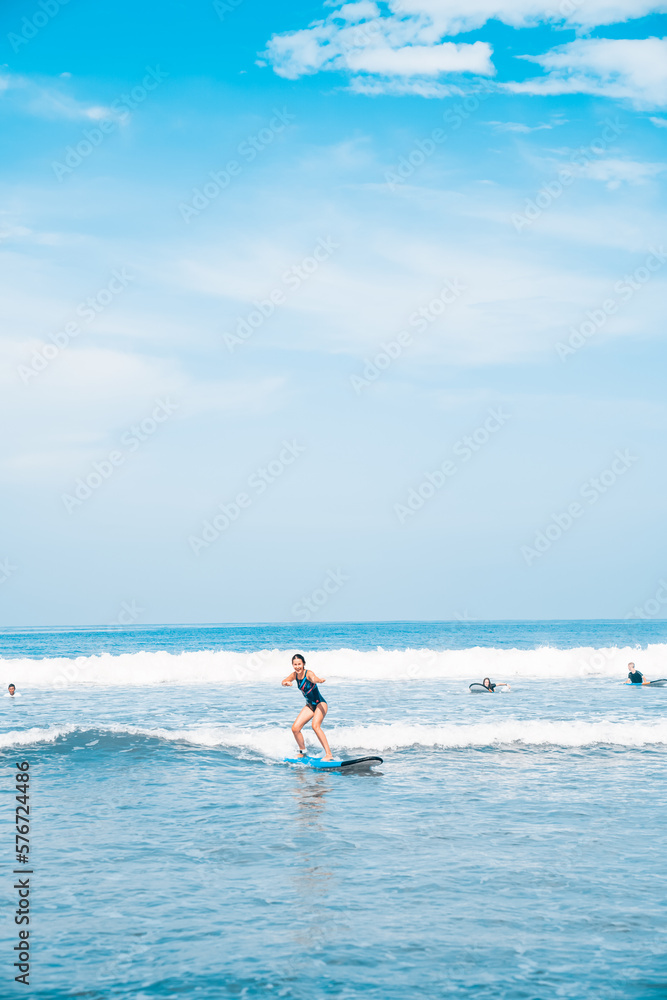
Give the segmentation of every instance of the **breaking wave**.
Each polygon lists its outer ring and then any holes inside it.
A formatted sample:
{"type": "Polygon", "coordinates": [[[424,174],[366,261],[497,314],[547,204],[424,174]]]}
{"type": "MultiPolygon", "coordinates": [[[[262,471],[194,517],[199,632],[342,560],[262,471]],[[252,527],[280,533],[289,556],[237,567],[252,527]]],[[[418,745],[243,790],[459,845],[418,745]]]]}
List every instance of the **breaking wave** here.
{"type": "MultiPolygon", "coordinates": [[[[462,723],[433,725],[397,723],[331,727],[327,732],[332,746],[340,753],[356,751],[391,753],[401,753],[412,750],[449,750],[471,748],[578,748],[602,746],[637,748],[667,745],[667,719],[653,722],[623,721],[558,721],[537,719],[522,721],[513,719],[467,724],[462,723]]],[[[0,734],[0,749],[8,750],[17,747],[43,747],[60,744],[63,749],[92,750],[97,754],[107,749],[117,751],[121,745],[167,744],[222,751],[237,759],[260,758],[271,761],[279,760],[294,749],[293,739],[287,727],[246,728],[235,726],[207,726],[176,729],[142,727],[120,724],[112,724],[103,728],[64,726],[39,727],[0,734]]]]}
{"type": "MultiPolygon", "coordinates": [[[[406,649],[401,651],[340,649],[308,652],[308,663],[331,682],[341,681],[408,680],[416,678],[473,680],[489,675],[504,678],[556,679],[586,677],[623,677],[628,661],[640,658],[639,649],[630,647],[556,649],[550,646],[529,650],[474,647],[461,650],[406,649]]],[[[225,651],[204,651],[175,654],[164,651],[148,651],[115,655],[109,653],[71,658],[22,658],[0,659],[3,675],[21,687],[60,688],[82,685],[119,686],[148,686],[160,684],[210,684],[217,685],[275,683],[289,671],[291,651],[274,649],[248,653],[225,651]]],[[[641,651],[641,669],[649,677],[667,676],[667,644],[652,644],[641,651]]]]}

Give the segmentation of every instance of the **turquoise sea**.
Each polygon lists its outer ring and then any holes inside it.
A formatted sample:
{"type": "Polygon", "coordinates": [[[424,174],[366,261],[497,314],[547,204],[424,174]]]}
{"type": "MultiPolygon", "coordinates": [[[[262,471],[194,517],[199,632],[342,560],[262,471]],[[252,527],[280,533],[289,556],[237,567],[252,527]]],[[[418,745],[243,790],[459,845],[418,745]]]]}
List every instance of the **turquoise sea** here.
{"type": "Polygon", "coordinates": [[[667,677],[667,622],[463,622],[1,630],[2,686],[15,682],[20,698],[3,698],[0,737],[4,907],[0,996],[134,1000],[153,998],[253,998],[416,1000],[660,1000],[667,997],[667,864],[665,858],[665,788],[667,784],[667,687],[632,689],[623,684],[629,659],[649,678],[667,677]],[[280,686],[296,650],[321,677],[329,708],[325,726],[336,756],[379,754],[385,762],[369,774],[320,773],[282,762],[295,746],[289,727],[304,702],[298,691],[280,686]],[[13,790],[17,762],[28,761],[30,776],[30,986],[14,982],[17,943],[13,790]],[[473,697],[467,685],[486,676],[511,683],[508,692],[473,697]]]}

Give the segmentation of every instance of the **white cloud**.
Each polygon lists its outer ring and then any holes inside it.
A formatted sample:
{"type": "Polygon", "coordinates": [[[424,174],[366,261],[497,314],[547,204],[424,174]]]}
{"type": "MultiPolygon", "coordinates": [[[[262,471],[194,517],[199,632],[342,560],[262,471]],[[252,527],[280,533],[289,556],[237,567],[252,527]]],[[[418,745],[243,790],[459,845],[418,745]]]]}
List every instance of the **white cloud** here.
{"type": "Polygon", "coordinates": [[[658,128],[667,128],[667,119],[655,117],[650,117],[650,121],[658,128]]]}
{"type": "Polygon", "coordinates": [[[637,185],[645,183],[667,170],[667,164],[641,162],[609,158],[589,162],[580,170],[580,175],[587,178],[605,183],[609,190],[614,190],[620,187],[622,183],[637,185]]]}
{"type": "Polygon", "coordinates": [[[366,77],[356,77],[351,81],[349,89],[354,93],[363,94],[367,96],[404,96],[408,95],[436,99],[462,95],[464,91],[459,87],[451,84],[443,84],[421,79],[416,80],[396,79],[391,80],[383,79],[379,80],[366,77]]]}
{"type": "Polygon", "coordinates": [[[580,39],[539,56],[524,57],[546,69],[546,76],[534,78],[523,82],[506,84],[507,89],[515,93],[542,94],[565,94],[584,93],[628,100],[641,107],[661,107],[667,105],[667,38],[652,38],[643,39],[580,39]]]}
{"type": "Polygon", "coordinates": [[[369,73],[377,76],[432,77],[447,73],[453,74],[468,73],[491,76],[495,71],[491,59],[492,48],[486,43],[458,44],[450,42],[433,45],[416,44],[392,45],[392,37],[373,39],[374,45],[365,37],[356,40],[350,27],[339,29],[332,25],[326,30],[296,32],[291,35],[272,39],[266,54],[278,75],[291,79],[322,70],[346,70],[352,73],[369,73]]]}
{"type": "Polygon", "coordinates": [[[152,410],[157,398],[167,398],[178,405],[178,419],[196,419],[202,415],[229,414],[247,417],[269,412],[275,408],[285,382],[279,377],[224,379],[194,378],[178,361],[97,346],[68,346],[45,370],[25,384],[17,377],[17,366],[29,363],[31,349],[44,349],[41,341],[4,338],[0,342],[0,414],[6,426],[14,426],[11,444],[7,446],[0,468],[6,481],[38,480],[52,471],[77,470],[86,462],[100,457],[101,452],[117,443],[121,433],[152,410]]]}
{"type": "Polygon", "coordinates": [[[312,23],[308,28],[273,36],[269,41],[264,57],[269,61],[278,75],[291,79],[321,71],[341,71],[370,74],[376,77],[430,78],[443,74],[473,73],[488,76],[495,72],[491,60],[491,47],[485,42],[465,43],[443,42],[429,15],[381,15],[375,4],[365,3],[343,5],[323,20],[312,23]]]}
{"type": "Polygon", "coordinates": [[[524,134],[542,130],[549,130],[566,123],[563,119],[549,123],[541,123],[535,126],[529,126],[523,123],[509,122],[491,121],[484,123],[493,127],[495,132],[502,133],[508,132],[524,134]]]}
{"type": "MultiPolygon", "coordinates": [[[[498,240],[510,225],[507,194],[493,190],[481,200],[464,200],[452,193],[413,188],[400,192],[415,217],[442,219],[440,238],[371,221],[372,215],[363,215],[364,224],[339,212],[336,237],[342,248],[272,316],[247,345],[249,351],[276,349],[370,358],[404,328],[415,336],[405,361],[455,365],[502,364],[551,357],[556,339],[589,308],[609,295],[613,282],[644,259],[652,225],[659,240],[662,219],[638,219],[633,210],[610,212],[607,196],[600,211],[575,211],[564,224],[562,208],[546,216],[540,227],[555,225],[558,243],[574,250],[573,259],[535,252],[535,240],[505,242],[499,254],[498,240]],[[447,279],[460,282],[466,289],[428,329],[417,332],[410,316],[436,298],[447,279]],[[608,269],[581,267],[577,242],[590,246],[593,240],[596,246],[615,246],[622,251],[608,269]],[[636,264],[628,265],[627,247],[638,241],[636,264]],[[462,236],[469,231],[478,232],[476,239],[462,236]]],[[[222,300],[234,295],[235,301],[221,302],[219,330],[233,332],[239,317],[246,315],[256,299],[265,298],[290,256],[276,260],[270,246],[240,240],[223,255],[212,247],[206,248],[181,271],[170,276],[172,283],[222,300]]],[[[629,316],[623,332],[633,336],[654,328],[659,317],[664,284],[653,281],[650,292],[641,292],[645,311],[636,322],[629,316]]],[[[617,177],[621,169],[608,167],[607,180],[617,177]]],[[[247,347],[239,348],[236,357],[240,359],[247,347]]]]}
{"type": "Polygon", "coordinates": [[[10,223],[0,221],[0,243],[10,240],[18,240],[32,235],[32,231],[27,227],[20,225],[14,225],[10,223]]]}
{"type": "Polygon", "coordinates": [[[479,28],[492,18],[514,27],[530,26],[547,22],[585,28],[621,22],[655,13],[667,11],[667,5],[659,0],[582,0],[558,0],[546,3],[542,0],[398,0],[394,2],[390,1],[390,7],[405,14],[430,18],[443,34],[454,34],[479,28]]]}
{"type": "Polygon", "coordinates": [[[481,75],[493,75],[494,69],[491,59],[491,48],[487,43],[479,42],[459,45],[447,42],[440,45],[430,46],[407,46],[399,49],[383,48],[373,48],[355,51],[348,54],[346,60],[348,68],[355,72],[364,72],[378,75],[411,77],[416,76],[434,76],[444,73],[473,73],[481,75]]]}
{"type": "Polygon", "coordinates": [[[91,121],[110,120],[121,120],[122,116],[109,106],[79,101],[63,89],[63,84],[50,82],[42,83],[33,78],[16,74],[8,74],[0,78],[0,94],[8,95],[5,99],[12,98],[31,115],[41,118],[91,121]]]}
{"type": "MultiPolygon", "coordinates": [[[[313,22],[306,28],[272,36],[263,55],[278,75],[291,79],[321,71],[342,71],[388,77],[423,78],[445,73],[474,73],[488,76],[494,72],[491,62],[491,50],[487,43],[459,44],[442,41],[445,37],[480,28],[492,18],[518,28],[546,24],[588,30],[596,26],[621,22],[667,9],[664,0],[565,0],[556,5],[538,0],[389,0],[389,13],[382,13],[375,3],[363,1],[338,6],[325,19],[313,22]]],[[[564,70],[560,91],[555,82],[534,92],[554,93],[569,92],[567,66],[558,67],[559,53],[578,51],[572,46],[566,46],[535,60],[544,65],[554,57],[554,71],[564,70]]],[[[385,90],[377,84],[371,91],[397,93],[395,82],[389,79],[385,90]]],[[[593,67],[594,75],[610,71],[614,67],[593,67]]],[[[526,92],[533,93],[529,83],[521,86],[526,92]]],[[[357,84],[354,88],[357,92],[370,92],[357,84]]]]}
{"type": "Polygon", "coordinates": [[[360,0],[360,2],[354,3],[347,3],[338,9],[335,15],[337,19],[343,20],[349,23],[357,23],[364,20],[379,16],[380,12],[377,4],[368,0],[360,0]]]}

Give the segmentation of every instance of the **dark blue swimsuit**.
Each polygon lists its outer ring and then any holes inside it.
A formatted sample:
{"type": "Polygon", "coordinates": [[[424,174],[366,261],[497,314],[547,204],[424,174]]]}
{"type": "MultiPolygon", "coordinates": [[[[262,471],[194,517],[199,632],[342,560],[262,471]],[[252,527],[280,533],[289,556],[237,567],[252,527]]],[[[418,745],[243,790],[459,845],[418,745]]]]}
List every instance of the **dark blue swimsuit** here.
{"type": "Polygon", "coordinates": [[[297,685],[303,694],[306,700],[307,706],[313,710],[321,703],[327,705],[326,701],[322,697],[316,684],[308,679],[306,670],[301,681],[295,676],[297,685]]]}

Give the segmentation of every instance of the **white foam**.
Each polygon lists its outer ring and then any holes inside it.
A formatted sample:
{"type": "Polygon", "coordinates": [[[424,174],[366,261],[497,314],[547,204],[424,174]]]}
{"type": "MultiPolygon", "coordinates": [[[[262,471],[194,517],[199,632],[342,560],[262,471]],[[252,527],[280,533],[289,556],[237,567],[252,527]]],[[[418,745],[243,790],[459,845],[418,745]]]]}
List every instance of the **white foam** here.
{"type": "MultiPolygon", "coordinates": [[[[444,679],[479,680],[487,675],[504,680],[515,678],[548,679],[590,677],[625,677],[627,662],[634,660],[649,679],[667,675],[667,644],[654,644],[641,651],[631,647],[557,649],[550,647],[526,650],[475,647],[462,650],[407,649],[399,651],[342,649],[307,653],[308,664],[330,683],[379,680],[444,679]]],[[[162,651],[115,655],[108,653],[89,657],[32,659],[26,658],[0,659],[4,674],[20,687],[67,688],[80,685],[129,686],[212,684],[277,683],[290,671],[290,651],[274,649],[250,653],[226,651],[205,651],[176,654],[162,651]]]]}
{"type": "Polygon", "coordinates": [[[76,726],[53,726],[48,728],[33,727],[27,730],[11,731],[0,734],[0,749],[32,745],[39,743],[52,743],[64,736],[76,731],[76,726]]]}
{"type": "MultiPolygon", "coordinates": [[[[370,753],[400,752],[415,748],[438,750],[491,747],[540,747],[571,748],[607,745],[631,748],[667,745],[667,719],[655,722],[583,721],[577,720],[500,720],[468,724],[461,723],[436,725],[395,723],[332,727],[327,729],[327,735],[335,754],[350,751],[370,753]]],[[[173,743],[185,743],[206,749],[223,749],[240,758],[250,755],[279,760],[294,750],[295,745],[288,727],[269,726],[257,729],[228,726],[204,726],[170,730],[163,727],[145,727],[111,724],[101,729],[67,726],[31,729],[0,734],[0,748],[53,742],[74,733],[90,733],[158,739],[173,743]]],[[[319,749],[319,744],[307,728],[304,732],[310,750],[319,749]]]]}
{"type": "Polygon", "coordinates": [[[528,747],[546,746],[561,747],[582,747],[602,744],[632,747],[667,744],[667,719],[654,723],[601,721],[600,722],[537,720],[496,720],[483,723],[428,725],[398,723],[387,725],[369,725],[327,731],[330,742],[340,748],[371,747],[379,752],[417,747],[445,749],[516,745],[528,747]]]}

